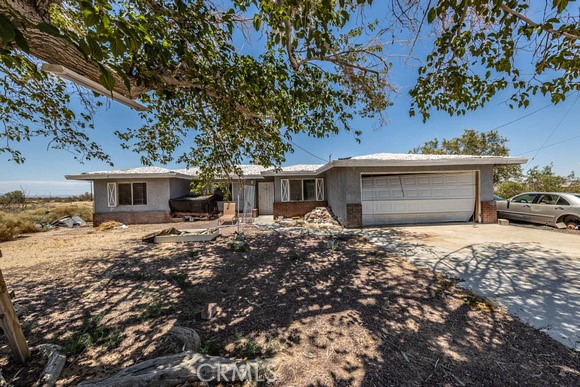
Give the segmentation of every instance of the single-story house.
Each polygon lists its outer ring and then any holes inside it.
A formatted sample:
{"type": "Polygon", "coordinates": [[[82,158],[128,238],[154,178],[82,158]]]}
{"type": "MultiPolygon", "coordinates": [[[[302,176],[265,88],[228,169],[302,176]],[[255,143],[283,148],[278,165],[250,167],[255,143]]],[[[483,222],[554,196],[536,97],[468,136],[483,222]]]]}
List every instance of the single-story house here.
{"type": "MultiPolygon", "coordinates": [[[[288,166],[275,170],[256,165],[241,165],[243,177],[232,176],[232,201],[237,201],[239,210],[256,207],[260,215],[268,215],[290,217],[303,215],[318,206],[329,206],[343,226],[352,228],[378,225],[475,221],[483,223],[495,223],[497,218],[493,196],[493,166],[524,164],[528,160],[524,158],[485,156],[401,154],[380,153],[333,160],[325,164],[288,166]]],[[[196,176],[196,169],[171,170],[155,166],[124,170],[89,172],[65,177],[71,180],[88,180],[94,182],[94,224],[109,220],[116,220],[125,223],[157,223],[170,221],[169,199],[180,197],[190,192],[191,182],[196,176]]]]}

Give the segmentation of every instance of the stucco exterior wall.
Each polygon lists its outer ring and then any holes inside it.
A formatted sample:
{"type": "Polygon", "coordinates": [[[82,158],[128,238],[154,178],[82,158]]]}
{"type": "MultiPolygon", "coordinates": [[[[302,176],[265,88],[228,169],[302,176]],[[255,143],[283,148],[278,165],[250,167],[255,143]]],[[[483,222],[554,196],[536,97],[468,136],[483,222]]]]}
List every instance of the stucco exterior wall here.
{"type": "Polygon", "coordinates": [[[169,180],[170,199],[181,197],[187,195],[191,193],[191,180],[173,178],[169,180]]]}
{"type": "Polygon", "coordinates": [[[169,205],[170,191],[170,186],[169,179],[128,179],[118,180],[113,179],[109,180],[96,180],[94,183],[94,213],[134,212],[157,211],[170,211],[169,205]],[[147,184],[146,188],[147,192],[147,205],[118,205],[115,207],[108,207],[107,186],[110,182],[122,183],[143,182],[147,184]]]}
{"type": "Polygon", "coordinates": [[[325,195],[330,208],[341,224],[346,224],[347,213],[346,204],[346,189],[341,179],[344,171],[335,168],[326,172],[325,187],[325,195]]]}

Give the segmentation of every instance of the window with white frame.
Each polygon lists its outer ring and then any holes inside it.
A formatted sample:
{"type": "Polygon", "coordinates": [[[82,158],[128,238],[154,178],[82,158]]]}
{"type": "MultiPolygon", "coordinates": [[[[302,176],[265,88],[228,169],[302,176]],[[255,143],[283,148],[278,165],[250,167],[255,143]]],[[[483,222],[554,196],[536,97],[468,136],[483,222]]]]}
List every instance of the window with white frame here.
{"type": "Polygon", "coordinates": [[[281,199],[283,202],[294,201],[324,201],[324,179],[320,178],[315,179],[281,179],[281,199]]]}
{"type": "Polygon", "coordinates": [[[117,187],[118,205],[147,205],[147,194],[146,183],[118,183],[117,187]]]}

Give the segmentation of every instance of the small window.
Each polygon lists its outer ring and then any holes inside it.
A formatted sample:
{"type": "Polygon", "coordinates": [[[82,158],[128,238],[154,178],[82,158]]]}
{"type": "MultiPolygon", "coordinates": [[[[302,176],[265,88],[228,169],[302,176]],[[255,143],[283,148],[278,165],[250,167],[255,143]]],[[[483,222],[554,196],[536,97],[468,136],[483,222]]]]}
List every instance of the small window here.
{"type": "Polygon", "coordinates": [[[557,202],[557,205],[564,206],[568,206],[571,204],[568,201],[561,197],[560,196],[557,202]]]}
{"type": "Polygon", "coordinates": [[[538,195],[534,194],[523,194],[513,198],[511,201],[515,203],[532,203],[536,197],[538,195]]]}
{"type": "Polygon", "coordinates": [[[133,183],[133,205],[146,205],[147,203],[146,187],[146,183],[133,183]]]}
{"type": "Polygon", "coordinates": [[[120,183],[122,184],[118,184],[119,201],[119,205],[132,205],[132,201],[131,184],[129,183],[120,183]]]}
{"type": "Polygon", "coordinates": [[[310,180],[303,180],[303,200],[308,201],[315,201],[316,199],[316,183],[314,179],[310,180]]]}
{"type": "Polygon", "coordinates": [[[119,205],[147,205],[147,200],[146,183],[119,183],[118,185],[119,205]]]}
{"type": "Polygon", "coordinates": [[[290,200],[293,201],[299,201],[303,200],[302,197],[302,180],[290,180],[290,200]]]}
{"type": "Polygon", "coordinates": [[[555,195],[545,194],[541,194],[538,199],[537,204],[554,205],[555,205],[558,199],[559,198],[555,195]]]}

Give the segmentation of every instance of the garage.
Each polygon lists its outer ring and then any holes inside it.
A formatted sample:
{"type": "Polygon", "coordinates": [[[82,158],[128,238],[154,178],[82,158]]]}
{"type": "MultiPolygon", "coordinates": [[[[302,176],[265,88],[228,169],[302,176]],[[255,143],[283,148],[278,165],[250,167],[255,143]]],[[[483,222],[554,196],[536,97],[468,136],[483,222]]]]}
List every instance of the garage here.
{"type": "Polygon", "coordinates": [[[474,171],[467,172],[372,175],[362,175],[361,179],[362,219],[363,226],[420,223],[465,222],[471,218],[475,210],[476,196],[476,175],[474,171]]]}

